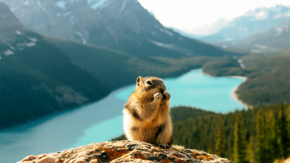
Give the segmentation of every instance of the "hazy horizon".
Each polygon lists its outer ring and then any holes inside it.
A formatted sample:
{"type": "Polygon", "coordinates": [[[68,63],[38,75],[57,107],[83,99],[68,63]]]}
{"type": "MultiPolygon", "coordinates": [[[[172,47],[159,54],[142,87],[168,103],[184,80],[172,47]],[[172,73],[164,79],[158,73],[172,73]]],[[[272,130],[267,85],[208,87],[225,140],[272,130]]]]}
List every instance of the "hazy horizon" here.
{"type": "MultiPolygon", "coordinates": [[[[228,21],[230,21],[237,17],[244,15],[247,11],[252,11],[258,8],[269,8],[273,7],[277,5],[281,5],[290,7],[290,1],[284,0],[275,0],[277,1],[269,0],[238,0],[234,1],[226,0],[220,0],[216,1],[210,0],[199,1],[199,2],[188,0],[138,0],[142,6],[150,12],[153,13],[157,20],[159,20],[164,26],[168,27],[172,27],[183,31],[192,34],[200,34],[202,28],[208,27],[212,25],[216,22],[221,19],[228,21]],[[209,9],[205,10],[205,5],[209,9]]],[[[207,35],[205,31],[203,35],[207,35]]]]}

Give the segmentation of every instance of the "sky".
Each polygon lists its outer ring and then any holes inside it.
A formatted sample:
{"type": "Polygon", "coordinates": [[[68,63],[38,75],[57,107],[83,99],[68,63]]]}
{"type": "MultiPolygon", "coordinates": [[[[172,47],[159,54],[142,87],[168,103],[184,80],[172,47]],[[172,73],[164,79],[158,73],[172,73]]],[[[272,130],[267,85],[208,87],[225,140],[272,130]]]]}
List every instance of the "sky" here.
{"type": "Polygon", "coordinates": [[[220,19],[224,19],[230,21],[237,17],[242,15],[248,11],[263,7],[269,8],[277,5],[281,5],[290,6],[290,0],[138,0],[144,8],[151,12],[153,12],[155,17],[166,27],[173,27],[189,33],[195,34],[203,27],[211,25],[220,19]]]}

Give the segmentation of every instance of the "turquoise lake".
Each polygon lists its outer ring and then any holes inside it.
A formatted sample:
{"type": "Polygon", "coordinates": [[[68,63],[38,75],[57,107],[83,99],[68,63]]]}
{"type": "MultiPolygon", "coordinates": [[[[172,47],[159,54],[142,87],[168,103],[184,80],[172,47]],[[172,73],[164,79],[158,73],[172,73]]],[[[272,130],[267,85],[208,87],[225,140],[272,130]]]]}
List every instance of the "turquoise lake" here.
{"type": "MultiPolygon", "coordinates": [[[[28,155],[36,155],[44,153],[54,152],[89,144],[95,142],[106,141],[123,134],[122,123],[122,110],[125,103],[129,96],[135,90],[135,85],[131,85],[117,90],[113,92],[103,99],[94,103],[71,110],[43,117],[25,124],[3,130],[0,131],[0,162],[16,162],[28,155]]],[[[201,69],[197,69],[189,72],[179,77],[163,79],[168,91],[171,94],[170,107],[182,105],[190,106],[222,113],[226,113],[238,109],[247,108],[233,97],[233,91],[246,79],[231,77],[211,77],[202,73],[201,69]]]]}
{"type": "MultiPolygon", "coordinates": [[[[240,78],[226,77],[213,77],[206,75],[202,73],[201,69],[197,69],[185,74],[177,78],[170,78],[163,80],[167,88],[167,92],[171,93],[171,98],[170,103],[171,107],[183,105],[197,107],[206,110],[212,110],[210,111],[225,113],[229,111],[232,111],[237,108],[238,109],[245,107],[245,106],[233,98],[233,93],[235,89],[239,85],[245,80],[240,78]]],[[[135,85],[133,85],[115,95],[120,99],[126,101],[135,88],[135,85]]]]}

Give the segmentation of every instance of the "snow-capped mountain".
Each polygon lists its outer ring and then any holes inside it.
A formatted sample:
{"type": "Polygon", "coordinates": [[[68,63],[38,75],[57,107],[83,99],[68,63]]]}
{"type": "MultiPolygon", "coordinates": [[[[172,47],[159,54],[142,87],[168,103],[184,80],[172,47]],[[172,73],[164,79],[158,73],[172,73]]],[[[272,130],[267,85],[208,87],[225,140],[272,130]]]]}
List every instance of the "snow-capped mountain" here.
{"type": "Polygon", "coordinates": [[[206,25],[200,28],[194,29],[191,30],[191,32],[187,32],[171,27],[172,30],[178,33],[183,36],[194,39],[201,39],[209,35],[216,33],[220,30],[227,26],[229,22],[228,22],[224,19],[219,19],[219,20],[214,23],[215,24],[210,25],[206,25]]]}
{"type": "Polygon", "coordinates": [[[281,24],[290,17],[290,7],[282,6],[283,5],[279,5],[271,8],[260,8],[253,10],[255,11],[250,11],[246,13],[242,16],[235,19],[231,22],[230,21],[229,25],[218,32],[216,34],[210,35],[201,39],[203,41],[211,43],[216,43],[220,42],[233,41],[245,38],[253,34],[264,32],[281,24]]]}
{"type": "Polygon", "coordinates": [[[132,54],[139,55],[164,56],[178,57],[185,56],[216,56],[233,55],[215,47],[184,37],[170,29],[165,27],[151,14],[147,10],[143,8],[137,0],[49,0],[1,0],[9,5],[11,9],[23,24],[30,29],[41,34],[67,39],[73,40],[87,44],[91,44],[101,46],[132,54]]]}
{"type": "Polygon", "coordinates": [[[221,43],[220,45],[225,47],[237,49],[249,50],[253,52],[260,52],[272,50],[286,49],[290,47],[290,17],[289,19],[284,22],[284,23],[269,30],[265,32],[252,35],[244,39],[236,41],[228,42],[221,43]]]}
{"type": "Polygon", "coordinates": [[[229,22],[226,20],[221,18],[211,25],[206,25],[200,28],[192,29],[190,32],[190,33],[198,35],[206,36],[211,35],[216,33],[222,29],[228,26],[229,22]]]}
{"type": "Polygon", "coordinates": [[[176,28],[171,27],[170,29],[171,29],[176,32],[185,37],[187,37],[193,39],[200,39],[206,36],[200,35],[196,35],[185,32],[176,28]]]}
{"type": "MultiPolygon", "coordinates": [[[[57,111],[66,109],[71,107],[75,107],[99,99],[111,91],[105,86],[91,73],[90,73],[68,56],[74,54],[73,48],[86,51],[86,54],[78,54],[85,58],[91,52],[96,56],[104,54],[110,55],[110,51],[96,47],[88,46],[71,41],[48,38],[33,32],[24,27],[10,10],[9,7],[0,1],[0,72],[1,76],[0,89],[0,129],[17,124],[57,111]],[[59,48],[54,44],[60,44],[59,48]]],[[[112,55],[117,55],[115,51],[112,55]]]]}
{"type": "Polygon", "coordinates": [[[10,9],[6,5],[1,2],[0,3],[0,33],[0,61],[3,57],[7,57],[13,55],[14,55],[15,51],[23,50],[27,48],[32,47],[36,45],[38,40],[38,35],[31,32],[21,24],[17,18],[11,13],[10,9]]]}

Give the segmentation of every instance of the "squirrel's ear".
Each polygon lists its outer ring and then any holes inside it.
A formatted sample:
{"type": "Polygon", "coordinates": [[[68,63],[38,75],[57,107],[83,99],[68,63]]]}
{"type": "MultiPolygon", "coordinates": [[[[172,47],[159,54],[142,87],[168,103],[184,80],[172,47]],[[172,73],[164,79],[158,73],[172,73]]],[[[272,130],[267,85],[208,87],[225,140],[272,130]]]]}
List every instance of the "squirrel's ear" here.
{"type": "Polygon", "coordinates": [[[139,76],[136,81],[137,86],[140,86],[140,82],[141,82],[143,78],[140,76],[139,76]]]}

